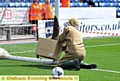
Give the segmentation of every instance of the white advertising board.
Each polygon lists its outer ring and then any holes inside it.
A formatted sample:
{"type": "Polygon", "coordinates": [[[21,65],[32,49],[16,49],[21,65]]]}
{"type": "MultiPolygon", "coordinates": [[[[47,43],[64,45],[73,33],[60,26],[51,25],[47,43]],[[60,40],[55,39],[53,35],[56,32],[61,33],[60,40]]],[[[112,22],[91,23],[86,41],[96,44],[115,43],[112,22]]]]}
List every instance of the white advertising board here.
{"type": "Polygon", "coordinates": [[[101,18],[116,18],[116,8],[114,7],[91,7],[93,8],[87,7],[77,7],[73,8],[60,8],[59,11],[60,9],[59,14],[59,18],[62,19],[69,19],[73,17],[78,18],[86,18],[84,19],[89,18],[98,18],[96,19],[101,18]]]}
{"type": "MultiPolygon", "coordinates": [[[[120,20],[119,18],[115,18],[113,19],[91,19],[79,20],[79,29],[82,34],[83,37],[92,37],[107,36],[120,36],[120,20]]],[[[43,20],[45,21],[39,21],[39,26],[38,24],[39,28],[39,36],[42,37],[46,38],[52,35],[53,29],[53,21],[47,20],[43,20]]],[[[59,25],[60,23],[60,33],[62,33],[64,26],[64,22],[68,21],[66,20],[60,20],[59,25]]]]}
{"type": "MultiPolygon", "coordinates": [[[[116,8],[112,7],[102,7],[104,8],[100,7],[96,7],[90,8],[89,7],[83,8],[79,7],[81,8],[76,8],[76,7],[74,8],[60,8],[59,11],[60,9],[59,14],[59,18],[63,20],[72,18],[73,17],[81,19],[81,18],[86,19],[91,19],[98,18],[96,19],[101,18],[116,18],[116,8]]],[[[1,24],[21,24],[28,23],[29,21],[29,8],[7,8],[7,9],[4,16],[1,24]]],[[[2,18],[5,8],[0,8],[0,19],[2,18]]]]}
{"type": "Polygon", "coordinates": [[[116,18],[112,19],[93,19],[83,20],[79,20],[79,25],[80,23],[79,29],[82,33],[84,37],[88,37],[103,36],[120,36],[120,19],[119,18],[116,18]]]}
{"type": "MultiPolygon", "coordinates": [[[[29,12],[28,14],[29,8],[7,8],[6,12],[5,13],[1,24],[22,24],[30,22],[29,21],[29,12]]],[[[0,8],[1,12],[0,15],[0,19],[1,19],[5,10],[5,8],[1,9],[3,8],[0,8]]]]}

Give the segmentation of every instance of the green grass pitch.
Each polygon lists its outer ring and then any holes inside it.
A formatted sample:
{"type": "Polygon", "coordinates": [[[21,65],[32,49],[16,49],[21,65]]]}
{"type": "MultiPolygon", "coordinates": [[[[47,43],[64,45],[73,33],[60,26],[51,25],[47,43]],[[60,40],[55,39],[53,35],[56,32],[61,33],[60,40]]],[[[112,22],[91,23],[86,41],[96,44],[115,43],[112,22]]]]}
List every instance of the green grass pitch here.
{"type": "MultiPolygon", "coordinates": [[[[101,38],[96,38],[84,39],[84,44],[87,52],[86,57],[84,60],[84,62],[89,63],[96,63],[98,66],[97,70],[81,69],[80,71],[70,70],[72,71],[66,70],[64,70],[64,74],[67,75],[79,75],[80,79],[80,81],[120,81],[120,48],[120,37],[105,37],[101,38]]],[[[0,75],[51,75],[51,72],[52,70],[55,66],[44,65],[39,63],[35,63],[19,61],[9,60],[1,60],[0,58],[0,75]]],[[[25,53],[17,53],[13,55],[16,55],[21,56],[36,57],[34,53],[35,52],[29,52],[25,53]]]]}

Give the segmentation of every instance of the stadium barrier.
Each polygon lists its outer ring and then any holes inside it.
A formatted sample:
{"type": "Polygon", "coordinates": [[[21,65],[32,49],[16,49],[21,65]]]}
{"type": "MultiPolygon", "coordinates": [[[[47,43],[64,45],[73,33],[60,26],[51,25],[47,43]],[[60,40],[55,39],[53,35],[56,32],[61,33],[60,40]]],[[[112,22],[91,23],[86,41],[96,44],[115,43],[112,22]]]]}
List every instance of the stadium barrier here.
{"type": "MultiPolygon", "coordinates": [[[[4,17],[3,18],[2,23],[1,21],[2,26],[0,26],[2,29],[0,31],[4,29],[8,29],[6,30],[3,31],[7,34],[6,35],[7,40],[11,40],[12,38],[11,39],[12,35],[11,37],[12,33],[12,30],[17,31],[20,29],[22,32],[23,30],[25,34],[27,32],[24,30],[30,30],[30,27],[33,25],[29,24],[29,8],[16,8],[12,7],[14,8],[7,8],[6,11],[5,10],[5,8],[0,8],[1,11],[0,16],[0,20],[1,18],[2,17],[4,12],[5,11],[4,17]]],[[[81,18],[83,19],[98,18],[115,18],[116,16],[116,9],[114,8],[91,8],[87,7],[89,8],[68,8],[70,9],[64,8],[60,8],[60,19],[64,20],[65,19],[69,19],[73,17],[81,19],[81,18]],[[97,11],[95,12],[93,14],[93,11],[97,11]],[[67,13],[64,13],[65,12],[67,13]]],[[[24,38],[27,37],[29,37],[22,33],[22,35],[25,35],[24,38]]],[[[40,27],[40,30],[38,31],[43,31],[40,27]]],[[[1,35],[0,37],[3,38],[5,38],[1,35]]],[[[50,31],[51,33],[53,32],[51,31],[50,31]]],[[[42,33],[38,34],[41,35],[41,34],[42,33]]],[[[13,39],[15,39],[14,37],[13,39]]],[[[16,39],[18,39],[17,37],[16,39]]],[[[3,40],[2,38],[1,40],[3,40]]],[[[33,36],[32,37],[33,39],[33,36]]]]}
{"type": "MultiPolygon", "coordinates": [[[[60,8],[59,15],[60,19],[64,20],[65,19],[69,19],[73,17],[78,18],[89,19],[93,19],[93,18],[97,19],[102,18],[116,18],[116,8],[112,7],[103,7],[105,8],[97,7],[92,8],[86,7],[88,8],[60,8]]],[[[16,8],[12,7],[14,8],[7,8],[6,12],[5,13],[4,17],[1,24],[24,24],[29,23],[29,8],[16,8]]],[[[0,16],[0,20],[2,16],[5,9],[6,8],[1,9],[3,8],[0,8],[1,11],[0,16]]],[[[55,8],[54,11],[55,13],[55,8]]]]}
{"type": "Polygon", "coordinates": [[[87,7],[75,7],[73,8],[60,8],[59,11],[59,18],[63,20],[65,19],[69,19],[73,17],[81,19],[94,19],[109,18],[116,18],[116,8],[114,7],[91,7],[93,8],[87,7]]]}
{"type": "MultiPolygon", "coordinates": [[[[80,20],[79,18],[79,23],[80,27],[79,25],[79,30],[81,33],[83,37],[93,37],[108,36],[120,36],[120,31],[119,33],[120,29],[120,22],[119,18],[116,18],[112,19],[88,19],[80,20]]],[[[42,20],[42,21],[40,20],[38,25],[39,33],[39,37],[42,37],[47,38],[51,36],[52,35],[53,27],[53,21],[51,20],[42,20]]],[[[64,22],[69,21],[67,20],[60,20],[59,25],[60,23],[60,33],[62,33],[64,28],[64,22]]]]}

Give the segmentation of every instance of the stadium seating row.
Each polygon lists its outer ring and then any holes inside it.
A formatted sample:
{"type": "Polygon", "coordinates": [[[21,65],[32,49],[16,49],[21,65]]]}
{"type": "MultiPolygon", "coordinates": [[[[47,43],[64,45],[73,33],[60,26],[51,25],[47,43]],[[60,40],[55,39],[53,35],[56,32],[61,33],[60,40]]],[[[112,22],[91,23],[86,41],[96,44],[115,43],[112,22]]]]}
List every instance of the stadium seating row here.
{"type": "MultiPolygon", "coordinates": [[[[17,0],[10,0],[11,2],[8,3],[8,4],[5,2],[2,1],[2,2],[0,2],[0,7],[6,7],[7,5],[8,7],[30,7],[31,6],[31,3],[33,0],[21,0],[22,2],[13,2],[17,0]],[[29,2],[25,2],[25,1],[29,1],[29,2]]],[[[118,16],[120,16],[120,2],[118,3],[118,2],[95,2],[95,0],[92,1],[95,3],[95,7],[116,7],[116,11],[118,16]]],[[[89,4],[87,2],[86,3],[80,3],[79,0],[71,0],[71,2],[70,5],[71,7],[89,7],[89,4]]],[[[52,3],[51,4],[52,4],[52,6],[55,6],[55,3],[54,2],[55,0],[51,0],[52,3]]],[[[45,0],[38,0],[41,1],[43,4],[45,0]]],[[[116,0],[116,1],[120,1],[120,0],[116,0]]],[[[107,0],[104,0],[104,1],[107,1],[107,0]]],[[[112,0],[109,0],[109,1],[112,1],[112,0]]],[[[60,3],[60,6],[61,6],[61,3],[60,3]]],[[[87,0],[89,2],[89,0],[87,0]]],[[[96,0],[96,1],[98,1],[98,0],[96,0]]],[[[101,0],[101,1],[103,1],[103,0],[101,0]]],[[[1,0],[0,0],[1,1],[1,0]]],[[[5,1],[5,0],[4,1],[5,1]]],[[[99,0],[100,1],[100,0],[99,0]]],[[[115,0],[114,0],[115,1],[115,0]]]]}
{"type": "MultiPolygon", "coordinates": [[[[116,3],[111,2],[109,3],[101,2],[97,3],[99,2],[95,2],[95,7],[120,7],[120,3],[114,2],[116,3]]],[[[88,7],[89,5],[87,2],[85,3],[72,3],[70,4],[72,8],[73,7],[88,7]]]]}
{"type": "MultiPolygon", "coordinates": [[[[13,2],[33,2],[33,0],[0,0],[0,2],[8,2],[6,1],[13,2]]],[[[79,0],[70,0],[71,3],[77,2],[76,3],[81,1],[79,0]]],[[[44,0],[39,0],[39,2],[43,2],[42,3],[46,1],[44,0]]],[[[52,4],[53,2],[54,4],[55,0],[50,0],[52,4]]],[[[61,3],[61,0],[60,1],[61,3]]]]}
{"type": "Polygon", "coordinates": [[[29,3],[20,2],[22,3],[16,2],[17,3],[13,2],[9,2],[11,3],[6,4],[8,3],[0,3],[0,7],[7,7],[5,6],[12,7],[30,7],[31,5],[31,3],[27,2],[29,3]]]}
{"type": "MultiPolygon", "coordinates": [[[[31,5],[31,3],[29,2],[25,3],[25,2],[18,3],[20,2],[11,2],[7,4],[8,3],[2,3],[1,1],[0,6],[1,7],[6,7],[8,4],[8,7],[30,7],[31,5]]],[[[73,7],[88,7],[90,5],[87,3],[70,3],[70,6],[73,7]]],[[[54,5],[55,7],[55,3],[51,3],[53,7],[54,5]]],[[[60,5],[61,7],[61,4],[60,5]]]]}
{"type": "Polygon", "coordinates": [[[88,0],[86,1],[98,2],[120,2],[120,0],[88,0]]]}
{"type": "MultiPolygon", "coordinates": [[[[29,2],[19,2],[21,3],[17,2],[10,2],[7,4],[8,3],[2,2],[0,3],[0,7],[6,7],[8,5],[8,7],[30,7],[31,3],[29,2]]],[[[115,8],[120,7],[120,3],[97,3],[96,1],[95,6],[98,7],[117,7],[115,8]]],[[[70,6],[73,7],[88,7],[90,5],[87,3],[70,3],[70,6]]],[[[51,3],[53,7],[54,5],[55,7],[55,3],[51,3]]],[[[61,4],[60,5],[61,7],[61,4]]]]}
{"type": "Polygon", "coordinates": [[[116,3],[115,1],[115,3],[111,2],[110,3],[100,2],[99,3],[95,2],[95,6],[98,7],[98,6],[101,7],[120,7],[120,3],[116,3]]]}
{"type": "MultiPolygon", "coordinates": [[[[86,0],[87,2],[91,2],[89,1],[94,2],[112,2],[115,3],[113,2],[118,3],[120,2],[120,0],[86,0]]],[[[0,2],[8,2],[6,1],[13,2],[33,2],[33,0],[0,0],[0,2]]],[[[79,0],[70,0],[71,3],[79,3],[81,1],[79,0]]],[[[44,0],[39,0],[39,2],[44,3],[46,1],[44,0]]],[[[54,3],[55,1],[56,0],[51,0],[51,3],[54,3]]]]}
{"type": "MultiPolygon", "coordinates": [[[[6,1],[11,2],[33,2],[33,0],[0,0],[0,2],[8,2],[6,1]]],[[[39,0],[39,2],[43,2],[42,3],[46,1],[44,0],[39,0]]],[[[56,2],[53,0],[51,0],[51,3],[56,2]]]]}

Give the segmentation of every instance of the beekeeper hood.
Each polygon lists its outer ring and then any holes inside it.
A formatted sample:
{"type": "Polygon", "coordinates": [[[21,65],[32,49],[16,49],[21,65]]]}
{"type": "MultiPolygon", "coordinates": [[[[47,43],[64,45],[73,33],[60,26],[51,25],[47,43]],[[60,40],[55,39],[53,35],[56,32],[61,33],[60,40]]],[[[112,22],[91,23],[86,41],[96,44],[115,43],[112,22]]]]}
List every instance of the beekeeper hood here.
{"type": "Polygon", "coordinates": [[[76,27],[78,30],[79,24],[79,23],[77,19],[76,18],[73,18],[69,19],[68,23],[69,22],[71,26],[76,27]]]}

